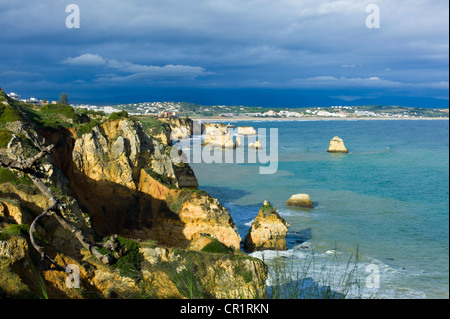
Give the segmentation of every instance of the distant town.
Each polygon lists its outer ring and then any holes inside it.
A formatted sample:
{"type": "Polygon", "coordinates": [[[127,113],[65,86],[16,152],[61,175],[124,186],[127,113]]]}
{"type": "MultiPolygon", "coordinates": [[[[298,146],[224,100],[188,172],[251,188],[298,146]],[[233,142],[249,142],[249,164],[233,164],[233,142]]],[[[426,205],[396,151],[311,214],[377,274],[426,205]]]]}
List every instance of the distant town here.
{"type": "MultiPolygon", "coordinates": [[[[422,118],[449,118],[449,109],[437,108],[416,108],[400,106],[367,105],[355,106],[336,105],[324,107],[325,106],[294,108],[282,108],[252,107],[240,105],[226,106],[228,105],[218,105],[208,106],[184,102],[142,102],[140,103],[135,103],[101,106],[86,104],[70,104],[72,107],[85,109],[93,111],[101,111],[108,114],[125,110],[131,115],[145,115],[157,117],[169,117],[212,118],[289,118],[293,119],[300,118],[393,118],[413,119],[422,118]]],[[[32,97],[25,99],[15,92],[11,92],[7,96],[22,102],[37,105],[57,104],[59,101],[50,101],[46,99],[40,99],[32,97]]]]}

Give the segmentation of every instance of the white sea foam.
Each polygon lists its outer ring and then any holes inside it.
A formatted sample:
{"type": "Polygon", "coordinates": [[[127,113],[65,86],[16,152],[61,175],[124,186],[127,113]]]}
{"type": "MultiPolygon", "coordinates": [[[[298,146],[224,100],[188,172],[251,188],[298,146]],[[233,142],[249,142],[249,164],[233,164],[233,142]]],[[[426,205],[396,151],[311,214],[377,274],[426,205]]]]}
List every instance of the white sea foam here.
{"type": "Polygon", "coordinates": [[[243,225],[250,226],[251,226],[254,221],[255,220],[252,220],[248,222],[243,225]]]}
{"type": "Polygon", "coordinates": [[[286,260],[287,267],[291,267],[287,271],[288,275],[292,275],[292,280],[298,280],[298,274],[301,274],[317,284],[321,285],[329,285],[333,291],[341,293],[346,293],[347,298],[363,298],[392,299],[427,298],[426,294],[422,292],[406,286],[408,275],[401,269],[390,266],[378,259],[371,259],[354,263],[348,261],[348,256],[340,256],[342,252],[334,250],[328,250],[324,252],[311,251],[309,242],[304,243],[286,251],[264,251],[251,253],[250,256],[258,258],[265,261],[269,266],[269,273],[268,286],[272,285],[271,281],[276,282],[274,275],[271,271],[271,264],[276,260],[286,260]],[[380,282],[380,288],[368,288],[366,285],[366,280],[371,273],[367,271],[369,265],[375,265],[379,268],[380,282]],[[359,278],[360,286],[347,286],[342,284],[347,278],[351,279],[350,274],[355,278],[359,278]],[[404,282],[405,286],[400,283],[404,282]]]}

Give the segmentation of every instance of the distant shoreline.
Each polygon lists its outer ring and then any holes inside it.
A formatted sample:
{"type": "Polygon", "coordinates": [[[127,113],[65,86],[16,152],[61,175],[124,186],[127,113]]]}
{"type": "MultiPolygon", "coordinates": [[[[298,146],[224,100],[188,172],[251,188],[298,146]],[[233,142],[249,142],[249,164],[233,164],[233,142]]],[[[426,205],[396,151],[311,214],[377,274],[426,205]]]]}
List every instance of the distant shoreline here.
{"type": "Polygon", "coordinates": [[[252,117],[191,117],[192,120],[198,120],[208,122],[212,121],[219,122],[228,122],[251,121],[312,121],[344,121],[373,120],[445,120],[449,121],[449,118],[397,118],[387,117],[365,118],[332,118],[322,117],[288,118],[282,118],[264,117],[260,118],[252,117]]]}

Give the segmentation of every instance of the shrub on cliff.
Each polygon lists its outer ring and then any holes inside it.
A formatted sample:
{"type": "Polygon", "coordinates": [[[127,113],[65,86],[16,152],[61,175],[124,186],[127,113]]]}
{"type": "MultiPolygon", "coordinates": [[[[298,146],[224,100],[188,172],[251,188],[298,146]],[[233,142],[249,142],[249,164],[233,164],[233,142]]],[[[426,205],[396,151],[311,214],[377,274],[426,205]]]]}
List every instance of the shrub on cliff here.
{"type": "Polygon", "coordinates": [[[87,133],[91,132],[94,127],[100,125],[101,123],[95,120],[89,120],[91,121],[83,125],[78,129],[76,133],[78,138],[87,133]]]}
{"type": "Polygon", "coordinates": [[[147,131],[151,136],[161,134],[164,130],[169,132],[170,130],[170,125],[167,123],[162,122],[159,120],[155,118],[147,116],[143,116],[138,118],[138,119],[145,131],[147,131]]]}
{"type": "Polygon", "coordinates": [[[8,123],[8,122],[21,121],[23,120],[18,110],[11,106],[0,103],[0,125],[8,123]]]}
{"type": "MultiPolygon", "coordinates": [[[[126,249],[126,254],[118,259],[116,263],[111,266],[114,269],[118,269],[121,275],[124,276],[139,280],[142,278],[141,269],[141,264],[143,260],[143,255],[140,253],[139,248],[140,247],[138,243],[130,239],[124,238],[120,236],[116,236],[120,244],[120,245],[126,249]]],[[[110,252],[106,249],[102,248],[98,250],[103,254],[107,254],[110,252]]],[[[109,239],[106,237],[105,242],[109,239]]]]}
{"type": "Polygon", "coordinates": [[[0,148],[4,148],[7,147],[8,144],[12,137],[12,133],[10,131],[4,130],[0,130],[0,148]]]}
{"type": "Polygon", "coordinates": [[[124,118],[128,118],[129,116],[129,114],[124,110],[123,110],[119,112],[115,112],[111,114],[108,118],[108,120],[118,120],[124,118]]]}
{"type": "Polygon", "coordinates": [[[215,253],[225,254],[232,253],[233,251],[233,249],[227,246],[221,242],[216,239],[213,239],[211,242],[201,249],[202,252],[215,253]]]}

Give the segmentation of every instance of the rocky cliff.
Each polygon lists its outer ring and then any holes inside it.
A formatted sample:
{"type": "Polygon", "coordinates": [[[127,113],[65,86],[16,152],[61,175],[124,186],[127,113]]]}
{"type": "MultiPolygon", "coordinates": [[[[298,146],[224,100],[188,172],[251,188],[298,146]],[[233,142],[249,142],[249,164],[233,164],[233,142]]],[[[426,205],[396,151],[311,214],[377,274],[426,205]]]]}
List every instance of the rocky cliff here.
{"type": "Polygon", "coordinates": [[[169,125],[171,129],[171,139],[176,141],[177,140],[186,139],[191,137],[193,133],[193,125],[194,125],[192,120],[188,118],[184,119],[169,117],[165,118],[160,118],[159,120],[169,125]]]}
{"type": "Polygon", "coordinates": [[[91,213],[96,230],[102,234],[117,233],[135,238],[152,239],[166,245],[184,247],[200,233],[209,233],[228,245],[238,249],[240,240],[231,217],[224,207],[206,193],[195,189],[198,185],[193,171],[187,164],[181,163],[175,164],[170,157],[169,148],[151,139],[141,129],[139,124],[127,119],[106,122],[75,141],[72,154],[73,162],[70,181],[71,187],[80,203],[91,213]]]}
{"type": "Polygon", "coordinates": [[[81,289],[72,289],[66,285],[67,274],[55,268],[49,269],[41,268],[38,253],[31,245],[28,233],[31,222],[48,207],[49,201],[25,174],[0,166],[0,278],[0,297],[81,298],[101,297],[112,298],[147,297],[206,298],[241,297],[248,298],[264,296],[267,270],[264,264],[239,252],[240,237],[231,217],[223,206],[208,194],[197,189],[198,183],[192,170],[188,165],[170,157],[170,147],[149,135],[139,122],[127,117],[104,119],[99,123],[90,118],[81,117],[64,107],[57,105],[58,110],[46,113],[21,105],[6,97],[0,89],[2,106],[0,110],[0,155],[8,158],[25,159],[38,151],[34,145],[45,138],[46,143],[55,145],[50,155],[44,157],[36,167],[40,177],[57,195],[64,208],[63,217],[78,228],[90,241],[101,241],[104,236],[118,234],[126,253],[113,265],[103,265],[74,238],[74,234],[66,230],[50,217],[39,220],[35,237],[38,243],[43,246],[46,254],[61,265],[76,265],[80,271],[81,289]],[[191,242],[206,235],[214,239],[209,246],[196,251],[188,248],[191,242]],[[185,280],[192,280],[195,290],[184,286],[185,280]]]}

